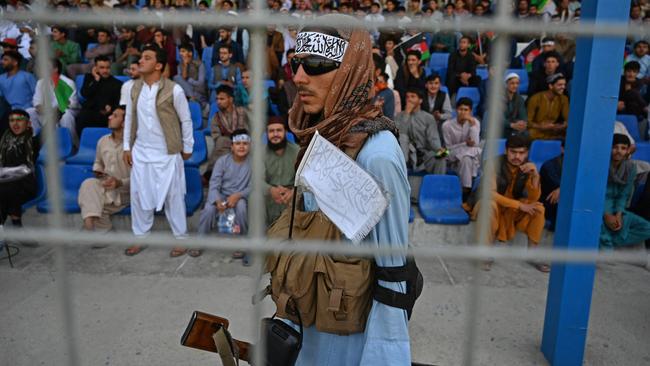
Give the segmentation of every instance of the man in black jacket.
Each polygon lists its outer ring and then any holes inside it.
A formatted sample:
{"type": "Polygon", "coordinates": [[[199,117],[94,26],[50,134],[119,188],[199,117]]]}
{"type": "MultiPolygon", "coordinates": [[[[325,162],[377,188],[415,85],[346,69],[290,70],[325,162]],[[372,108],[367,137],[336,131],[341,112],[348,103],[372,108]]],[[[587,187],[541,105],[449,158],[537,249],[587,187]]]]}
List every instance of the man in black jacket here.
{"type": "Polygon", "coordinates": [[[460,40],[458,50],[449,55],[446,81],[450,95],[454,96],[460,87],[478,87],[481,78],[476,75],[476,62],[472,53],[470,50],[471,40],[468,36],[463,36],[460,40]]]}
{"type": "Polygon", "coordinates": [[[80,91],[80,95],[86,100],[82,102],[82,108],[76,120],[76,128],[79,137],[84,127],[107,127],[108,122],[108,118],[113,111],[115,107],[119,105],[121,87],[122,83],[117,79],[111,75],[111,60],[106,56],[99,56],[95,58],[94,66],[90,74],[85,74],[83,85],[80,91]]]}

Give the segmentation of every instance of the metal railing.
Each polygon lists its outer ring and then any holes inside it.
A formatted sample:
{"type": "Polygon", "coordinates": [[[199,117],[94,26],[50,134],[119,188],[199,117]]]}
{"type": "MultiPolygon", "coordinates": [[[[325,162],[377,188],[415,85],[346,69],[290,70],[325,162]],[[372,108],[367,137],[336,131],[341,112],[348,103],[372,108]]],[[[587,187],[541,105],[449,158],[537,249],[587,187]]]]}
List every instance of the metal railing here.
{"type": "MultiPolygon", "coordinates": [[[[347,26],[373,28],[396,28],[402,25],[393,17],[379,24],[355,19],[324,22],[318,18],[308,20],[267,12],[263,0],[255,0],[250,11],[237,17],[197,11],[151,11],[145,12],[117,10],[56,12],[46,6],[44,1],[35,3],[31,11],[5,12],[3,18],[14,21],[28,21],[38,23],[38,50],[48,50],[51,45],[44,25],[63,24],[94,25],[154,25],[162,27],[192,25],[220,25],[244,27],[250,31],[250,45],[249,57],[252,61],[253,78],[251,132],[253,141],[260,141],[265,124],[265,109],[263,94],[266,26],[270,24],[280,26],[299,25],[347,26]]],[[[65,247],[71,245],[95,245],[133,242],[134,238],[130,233],[116,233],[109,236],[87,232],[69,232],[63,226],[59,162],[54,157],[58,156],[53,110],[49,103],[44,103],[45,121],[44,132],[47,136],[47,187],[51,211],[48,228],[34,228],[24,233],[4,232],[7,239],[37,240],[47,238],[48,243],[56,247],[57,278],[60,287],[59,298],[62,309],[67,343],[68,364],[75,366],[80,364],[77,346],[77,332],[72,304],[72,293],[66,268],[65,247]]],[[[520,34],[546,34],[563,33],[575,36],[605,35],[609,36],[650,35],[650,27],[632,26],[626,23],[604,24],[583,20],[578,24],[562,24],[517,20],[512,15],[509,1],[499,1],[495,17],[479,20],[470,18],[457,22],[433,22],[425,19],[413,22],[407,27],[424,31],[476,32],[490,31],[499,34],[492,46],[490,66],[494,66],[493,80],[503,80],[510,36],[520,34]]],[[[461,245],[446,245],[442,243],[413,243],[408,252],[419,257],[437,257],[470,260],[494,259],[516,261],[589,262],[626,262],[644,264],[645,260],[634,253],[622,252],[577,251],[539,248],[533,251],[515,248],[500,248],[487,246],[490,227],[490,205],[482,205],[477,222],[478,242],[461,245]]],[[[192,239],[195,246],[218,251],[247,250],[259,258],[268,252],[299,249],[308,252],[325,252],[355,255],[368,255],[405,253],[405,249],[375,248],[359,246],[334,246],[325,242],[311,242],[303,247],[299,241],[289,246],[280,242],[267,240],[264,234],[264,201],[261,189],[264,177],[264,149],[254,148],[252,154],[253,189],[249,200],[250,230],[247,238],[223,238],[197,237],[192,239]]],[[[464,365],[474,364],[477,318],[480,303],[479,268],[475,266],[472,283],[468,290],[469,316],[466,321],[467,339],[464,349],[464,365]]],[[[488,95],[488,120],[499,120],[504,108],[502,104],[504,89],[502,83],[490,83],[488,95]]],[[[180,244],[172,235],[153,233],[146,238],[138,239],[138,243],[154,246],[172,247],[180,244]]],[[[500,133],[500,124],[492,123],[487,126],[486,156],[495,156],[497,151],[496,140],[500,133]]],[[[493,159],[488,159],[484,171],[483,186],[492,181],[495,171],[493,159]]],[[[51,65],[46,57],[38,57],[38,75],[49,75],[51,65]]],[[[481,198],[485,203],[491,199],[491,189],[483,189],[481,198]]],[[[50,83],[42,83],[43,95],[50,95],[50,83]]],[[[255,306],[255,319],[261,318],[261,308],[255,306]]]]}

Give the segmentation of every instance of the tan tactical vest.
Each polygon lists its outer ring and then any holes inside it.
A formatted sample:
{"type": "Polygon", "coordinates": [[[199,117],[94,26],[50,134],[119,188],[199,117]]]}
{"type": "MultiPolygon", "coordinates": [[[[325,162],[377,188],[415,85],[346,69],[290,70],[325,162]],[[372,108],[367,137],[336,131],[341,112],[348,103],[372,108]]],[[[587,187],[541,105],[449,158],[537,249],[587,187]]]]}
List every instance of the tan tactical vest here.
{"type": "MultiPolygon", "coordinates": [[[[342,335],[364,332],[372,303],[374,283],[374,258],[349,257],[344,255],[306,254],[298,252],[271,253],[266,259],[265,270],[272,275],[268,290],[276,305],[278,317],[289,319],[296,323],[301,320],[305,327],[314,325],[319,331],[342,335]]],[[[344,245],[341,232],[321,211],[305,212],[296,208],[294,212],[292,239],[299,240],[322,240],[331,241],[333,245],[344,245]]],[[[277,239],[287,239],[291,223],[291,215],[292,207],[288,207],[267,231],[267,237],[277,239]]],[[[360,149],[346,152],[350,157],[355,158],[360,149]]]]}

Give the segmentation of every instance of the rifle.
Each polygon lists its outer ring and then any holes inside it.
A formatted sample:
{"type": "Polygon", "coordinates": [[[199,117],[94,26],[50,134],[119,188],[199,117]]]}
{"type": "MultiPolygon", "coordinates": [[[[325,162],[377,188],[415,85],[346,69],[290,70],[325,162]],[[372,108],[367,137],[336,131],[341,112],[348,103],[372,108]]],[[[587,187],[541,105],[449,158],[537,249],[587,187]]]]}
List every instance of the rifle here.
{"type": "MultiPolygon", "coordinates": [[[[205,313],[198,311],[194,311],[190,321],[181,339],[181,345],[214,353],[218,353],[215,334],[222,329],[227,330],[230,322],[226,319],[215,315],[205,313]]],[[[245,361],[252,365],[253,351],[253,344],[230,337],[230,333],[225,332],[228,342],[232,345],[231,348],[233,354],[227,355],[220,354],[225,365],[234,365],[234,358],[245,361]],[[225,362],[227,358],[229,363],[225,362]]],[[[411,366],[437,366],[413,362],[411,366]]]]}
{"type": "MultiPolygon", "coordinates": [[[[214,353],[218,353],[214,337],[217,332],[222,328],[227,331],[230,322],[227,319],[198,311],[194,311],[187,327],[181,339],[181,345],[214,353]]],[[[252,346],[250,343],[229,337],[229,333],[225,332],[231,342],[233,350],[240,360],[244,360],[250,364],[252,361],[252,346]]]]}

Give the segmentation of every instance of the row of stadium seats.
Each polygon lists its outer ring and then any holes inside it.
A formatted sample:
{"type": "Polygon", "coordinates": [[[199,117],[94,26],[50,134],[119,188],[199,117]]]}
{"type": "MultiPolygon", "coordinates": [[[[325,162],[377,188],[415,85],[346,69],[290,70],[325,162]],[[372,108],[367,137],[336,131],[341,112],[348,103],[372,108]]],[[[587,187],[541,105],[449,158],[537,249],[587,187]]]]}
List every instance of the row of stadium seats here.
{"type": "MultiPolygon", "coordinates": [[[[418,207],[420,214],[426,223],[453,225],[469,224],[469,216],[462,207],[462,192],[459,178],[455,175],[424,175],[418,196],[418,207]]],[[[529,159],[540,169],[543,163],[561,154],[561,142],[555,140],[545,141],[536,139],[531,146],[529,159]]],[[[638,143],[633,159],[650,162],[650,143],[638,143]]],[[[499,154],[505,153],[505,139],[499,139],[499,154]]],[[[414,221],[415,211],[411,208],[409,222],[414,221]]],[[[474,190],[478,187],[480,180],[480,175],[474,182],[474,190]]],[[[643,185],[635,187],[637,193],[643,191],[643,185]]]]}

